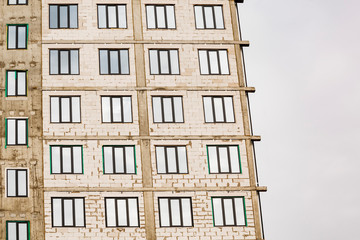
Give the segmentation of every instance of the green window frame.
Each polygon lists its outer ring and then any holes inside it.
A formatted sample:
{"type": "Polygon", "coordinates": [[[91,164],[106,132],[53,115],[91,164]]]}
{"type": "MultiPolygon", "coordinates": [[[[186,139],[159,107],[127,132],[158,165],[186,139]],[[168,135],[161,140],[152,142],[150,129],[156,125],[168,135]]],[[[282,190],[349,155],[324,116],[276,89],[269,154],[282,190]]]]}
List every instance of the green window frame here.
{"type": "Polygon", "coordinates": [[[84,174],[84,167],[83,146],[81,145],[50,145],[50,174],[84,174]],[[76,150],[77,148],[81,148],[80,155],[81,153],[80,161],[81,159],[81,167],[80,165],[80,164],[76,163],[76,159],[80,159],[75,155],[77,154],[76,150]],[[54,157],[54,153],[53,152],[54,148],[59,148],[59,153],[58,151],[59,156],[54,157]],[[63,166],[67,163],[70,163],[70,167],[69,165],[67,168],[63,166]],[[66,153],[70,154],[66,156],[70,159],[65,159],[66,153]],[[58,163],[54,164],[54,161],[59,161],[58,163]],[[55,171],[54,167],[58,168],[59,169],[55,171]],[[81,173],[79,170],[81,168],[81,173]],[[69,169],[71,170],[66,170],[69,169]]]}
{"type": "Polygon", "coordinates": [[[215,196],[211,198],[213,224],[214,227],[235,227],[248,226],[247,219],[246,207],[245,202],[245,196],[215,196]],[[215,210],[214,203],[214,199],[219,200],[217,208],[215,210]],[[242,204],[242,208],[239,208],[238,204],[242,204]],[[221,219],[216,219],[216,214],[220,214],[217,216],[221,219]],[[243,215],[243,219],[238,219],[241,217],[238,215],[243,215]],[[239,198],[242,201],[238,201],[239,198]],[[228,207],[230,203],[231,207],[228,207]]]}
{"type": "MultiPolygon", "coordinates": [[[[11,228],[10,223],[11,225],[15,224],[15,229],[16,233],[15,240],[16,238],[18,240],[19,238],[20,225],[26,224],[27,230],[26,228],[27,235],[27,239],[25,240],[30,240],[30,221],[6,221],[6,240],[9,240],[12,236],[10,236],[11,232],[10,234],[11,229],[9,228],[11,228]]],[[[11,239],[15,239],[14,238],[11,238],[11,239]]],[[[25,238],[20,238],[23,239],[25,238]]]]}
{"type": "Polygon", "coordinates": [[[10,50],[23,49],[27,49],[28,41],[28,24],[7,24],[7,49],[10,50]],[[25,32],[21,29],[26,28],[25,32]],[[22,39],[23,36],[26,39],[22,39]],[[14,43],[11,42],[14,41],[14,43]],[[15,39],[10,39],[13,38],[15,39]],[[19,41],[22,40],[24,41],[19,41]]]}
{"type": "Polygon", "coordinates": [[[208,171],[209,174],[242,174],[241,158],[240,153],[240,149],[239,145],[207,145],[206,148],[207,153],[208,171]],[[212,159],[210,159],[210,154],[209,147],[211,148],[215,148],[216,153],[212,152],[217,156],[211,156],[212,159]],[[233,159],[231,159],[235,157],[235,155],[233,152],[236,148],[237,152],[236,156],[238,157],[238,162],[233,159]],[[220,151],[220,149],[223,149],[227,151],[223,152],[227,158],[225,159],[224,160],[224,156],[220,151]]]}
{"type": "Polygon", "coordinates": [[[131,174],[136,175],[137,173],[136,151],[136,149],[135,145],[103,145],[102,148],[103,171],[103,174],[107,175],[112,174],[124,174],[129,175],[131,174]],[[120,159],[113,156],[118,153],[116,153],[116,149],[123,149],[123,171],[119,170],[119,165],[116,160],[116,159],[120,159]],[[128,165],[128,157],[126,154],[126,148],[130,148],[128,147],[133,147],[133,151],[134,165],[132,166],[128,165]],[[111,149],[111,159],[110,164],[106,164],[105,162],[106,158],[105,148],[109,148],[110,151],[111,149]],[[130,168],[133,167],[133,170],[130,168]]]}
{"type": "Polygon", "coordinates": [[[7,70],[6,72],[5,91],[5,96],[8,97],[26,97],[27,95],[27,85],[28,85],[27,81],[28,77],[27,70],[7,70]],[[14,88],[9,94],[9,84],[10,86],[9,79],[9,75],[13,75],[14,81],[13,86],[12,88],[14,88]],[[19,85],[21,85],[21,84],[25,85],[19,89],[19,85]]]}
{"type": "Polygon", "coordinates": [[[7,148],[7,146],[25,146],[29,147],[29,143],[28,138],[29,134],[28,133],[28,119],[26,118],[6,118],[5,121],[5,140],[6,138],[5,144],[5,148],[7,148]],[[20,130],[22,126],[19,127],[19,122],[23,122],[21,121],[25,121],[25,140],[19,142],[19,128],[20,130]],[[8,126],[9,128],[9,121],[14,121],[14,123],[10,123],[15,125],[10,125],[10,127],[13,127],[14,126],[13,132],[11,128],[11,130],[10,133],[9,132],[8,126]],[[10,139],[11,142],[9,142],[9,138],[9,134],[13,134],[15,135],[10,139]]]}

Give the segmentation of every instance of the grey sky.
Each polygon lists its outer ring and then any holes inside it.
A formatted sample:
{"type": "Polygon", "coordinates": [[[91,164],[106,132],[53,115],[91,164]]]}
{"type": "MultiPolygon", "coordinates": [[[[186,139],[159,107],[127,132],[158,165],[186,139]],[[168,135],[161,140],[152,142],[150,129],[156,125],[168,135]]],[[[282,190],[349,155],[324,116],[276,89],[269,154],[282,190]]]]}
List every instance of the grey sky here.
{"type": "Polygon", "coordinates": [[[267,185],[270,190],[262,195],[266,240],[303,240],[322,239],[331,240],[358,239],[358,228],[360,224],[360,152],[360,81],[359,76],[360,66],[360,0],[246,0],[241,6],[241,15],[243,38],[251,43],[245,54],[249,86],[255,86],[257,90],[251,97],[253,123],[255,135],[262,135],[262,142],[256,144],[257,156],[261,185],[267,185]]]}

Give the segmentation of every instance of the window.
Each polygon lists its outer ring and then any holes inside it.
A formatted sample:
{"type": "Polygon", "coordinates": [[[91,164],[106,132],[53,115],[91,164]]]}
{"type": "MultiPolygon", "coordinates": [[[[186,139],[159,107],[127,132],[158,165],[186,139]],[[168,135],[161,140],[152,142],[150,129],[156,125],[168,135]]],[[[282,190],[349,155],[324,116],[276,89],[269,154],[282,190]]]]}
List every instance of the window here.
{"type": "Polygon", "coordinates": [[[212,197],[213,215],[214,222],[214,226],[218,227],[225,226],[247,226],[246,214],[245,207],[245,202],[244,197],[212,197]]]}
{"type": "Polygon", "coordinates": [[[204,108],[205,120],[206,123],[231,123],[235,122],[233,103],[233,98],[230,96],[204,96],[203,99],[204,108]]]}
{"type": "Polygon", "coordinates": [[[6,95],[7,97],[14,96],[27,96],[27,72],[25,71],[6,71],[6,95]]]}
{"type": "Polygon", "coordinates": [[[27,47],[27,25],[15,25],[9,24],[7,25],[8,37],[7,48],[10,49],[26,49],[27,47]]]}
{"type": "Polygon", "coordinates": [[[153,113],[153,119],[154,123],[183,123],[184,121],[183,114],[182,97],[180,96],[155,96],[157,97],[152,97],[153,113]]]}
{"type": "Polygon", "coordinates": [[[222,6],[202,5],[203,6],[196,5],[198,6],[194,6],[195,16],[196,25],[196,29],[224,29],[224,23],[222,6]]]}
{"type": "Polygon", "coordinates": [[[227,50],[199,50],[200,72],[203,75],[224,75],[229,74],[229,70],[228,59],[227,50]]]}
{"type": "Polygon", "coordinates": [[[49,23],[50,29],[61,29],[74,28],[74,29],[78,28],[78,5],[55,5],[51,4],[50,6],[49,4],[49,23]]]}
{"type": "Polygon", "coordinates": [[[139,227],[140,225],[138,206],[138,197],[129,197],[121,198],[105,198],[106,223],[106,227],[139,227]]]}
{"type": "Polygon", "coordinates": [[[207,148],[208,155],[209,171],[211,174],[216,173],[241,173],[240,157],[239,152],[239,146],[235,146],[223,145],[216,146],[208,145],[207,148]]]}
{"type": "Polygon", "coordinates": [[[173,5],[146,5],[147,27],[149,29],[175,29],[176,27],[175,14],[175,6],[173,5]]]}
{"type": "Polygon", "coordinates": [[[186,147],[184,146],[156,146],[157,171],[157,173],[162,174],[184,174],[188,173],[187,160],[186,151],[186,147]]]}
{"type": "Polygon", "coordinates": [[[103,146],[103,155],[104,167],[103,165],[104,170],[104,174],[136,174],[136,165],[135,146],[103,146]]]}
{"type": "Polygon", "coordinates": [[[52,211],[52,227],[85,227],[85,211],[84,198],[78,197],[80,198],[59,198],[51,197],[52,211]]]}
{"type": "Polygon", "coordinates": [[[101,98],[102,102],[102,122],[105,123],[131,123],[132,121],[132,109],[131,96],[104,96],[101,98]]]}
{"type": "Polygon", "coordinates": [[[97,5],[98,9],[98,28],[127,28],[127,20],[126,9],[126,5],[97,5]]]}
{"type": "Polygon", "coordinates": [[[193,227],[192,206],[191,199],[190,197],[172,198],[174,197],[169,198],[165,197],[158,197],[159,205],[160,227],[193,227]]]}
{"type": "Polygon", "coordinates": [[[179,74],[179,65],[178,50],[156,49],[158,50],[149,50],[150,68],[150,74],[155,75],[159,74],[166,75],[174,75],[179,74]]]}
{"type": "Polygon", "coordinates": [[[27,125],[28,120],[26,119],[6,119],[6,144],[10,146],[15,145],[27,145],[28,131],[28,123],[27,125]]]}
{"type": "Polygon", "coordinates": [[[7,197],[27,197],[28,195],[28,189],[27,170],[25,169],[8,169],[7,172],[7,197]]]}
{"type": "Polygon", "coordinates": [[[52,96],[54,97],[50,97],[51,118],[50,122],[53,123],[80,123],[81,121],[80,112],[81,114],[80,105],[80,96],[64,96],[58,97],[52,96]]]}
{"type": "Polygon", "coordinates": [[[50,146],[51,169],[51,174],[83,174],[83,155],[82,146],[50,146]]]}
{"type": "Polygon", "coordinates": [[[77,49],[50,49],[50,74],[53,75],[75,75],[79,74],[79,50],[77,49]]]}
{"type": "Polygon", "coordinates": [[[27,5],[27,0],[8,0],[8,5],[27,5]]]}
{"type": "Polygon", "coordinates": [[[100,49],[99,51],[100,63],[100,74],[116,74],[114,75],[125,74],[123,75],[129,74],[129,53],[128,49],[100,49]]]}
{"type": "Polygon", "coordinates": [[[30,235],[29,225],[29,221],[6,221],[6,240],[29,240],[30,238],[29,233],[30,235]]]}

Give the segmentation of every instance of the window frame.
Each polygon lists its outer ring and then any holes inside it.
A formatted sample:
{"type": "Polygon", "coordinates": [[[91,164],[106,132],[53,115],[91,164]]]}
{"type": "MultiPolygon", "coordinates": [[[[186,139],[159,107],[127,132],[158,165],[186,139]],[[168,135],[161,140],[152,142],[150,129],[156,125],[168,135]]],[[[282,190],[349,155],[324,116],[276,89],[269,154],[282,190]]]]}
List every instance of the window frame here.
{"type": "Polygon", "coordinates": [[[149,69],[150,75],[181,75],[180,62],[180,58],[179,49],[169,48],[164,48],[156,49],[150,48],[148,49],[149,63],[149,69]],[[168,62],[169,73],[161,73],[161,63],[160,65],[161,60],[160,56],[160,52],[167,52],[168,62]],[[156,74],[151,72],[151,51],[156,51],[157,56],[158,68],[158,73],[156,74]],[[170,55],[170,51],[174,51],[174,49],[177,53],[177,64],[179,72],[177,73],[172,73],[173,71],[171,67],[172,63],[170,55]]]}
{"type": "Polygon", "coordinates": [[[235,109],[234,102],[234,96],[232,95],[203,95],[202,98],[203,104],[204,122],[204,123],[209,124],[216,124],[220,123],[227,124],[231,124],[236,123],[235,109]],[[217,121],[216,118],[215,109],[214,98],[221,98],[222,100],[223,113],[224,121],[217,121]],[[205,103],[204,99],[206,97],[210,97],[211,99],[211,104],[213,115],[213,117],[214,121],[212,122],[207,122],[206,119],[206,117],[205,103]],[[232,109],[234,122],[227,121],[226,116],[226,107],[224,99],[227,97],[231,97],[232,101],[232,109]]]}
{"type": "Polygon", "coordinates": [[[134,145],[103,145],[102,147],[102,151],[103,169],[103,175],[137,175],[137,171],[136,154],[136,146],[134,145]],[[134,173],[129,173],[127,172],[126,163],[127,162],[126,157],[126,153],[125,148],[127,147],[131,147],[133,148],[134,158],[134,173]],[[112,157],[113,169],[112,173],[106,173],[105,170],[105,153],[104,148],[106,147],[111,147],[112,149],[112,157]],[[123,157],[124,171],[123,173],[117,172],[116,171],[116,165],[115,152],[115,148],[123,148],[123,157]]]}
{"type": "Polygon", "coordinates": [[[27,87],[28,83],[28,71],[26,70],[6,70],[6,75],[5,90],[5,96],[8,97],[27,97],[27,93],[28,91],[27,87]],[[9,80],[8,73],[10,72],[15,72],[15,89],[16,95],[9,95],[8,92],[9,80]],[[18,93],[18,85],[19,87],[18,78],[18,72],[25,73],[25,95],[22,95],[18,93]]]}
{"type": "Polygon", "coordinates": [[[80,75],[80,48],[49,48],[49,75],[80,75]],[[61,56],[60,52],[68,52],[68,65],[69,73],[61,73],[61,56]],[[51,51],[57,51],[58,57],[57,56],[58,66],[58,73],[51,73],[51,51]],[[77,72],[79,73],[72,73],[71,70],[71,51],[73,51],[73,50],[77,51],[78,58],[77,59],[77,65],[78,67],[77,72]]]}
{"type": "Polygon", "coordinates": [[[28,142],[29,135],[28,130],[29,132],[28,123],[28,118],[6,118],[5,121],[5,128],[6,146],[28,146],[29,140],[28,142]],[[25,125],[26,127],[26,143],[22,144],[18,144],[18,121],[24,121],[25,119],[26,123],[25,125]],[[15,144],[9,144],[8,141],[9,137],[8,139],[8,120],[15,120],[15,144]]]}
{"type": "Polygon", "coordinates": [[[108,4],[100,3],[102,4],[97,4],[97,9],[96,7],[97,13],[97,28],[100,29],[128,29],[128,23],[127,4],[113,4],[115,3],[108,4]],[[115,6],[116,8],[116,23],[117,27],[109,27],[109,14],[108,7],[110,6],[115,6]],[[99,6],[105,6],[106,10],[106,27],[104,28],[100,28],[99,23],[99,6]],[[127,26],[123,27],[119,27],[119,19],[118,6],[124,6],[125,8],[125,19],[126,23],[124,24],[127,26]]]}
{"type": "Polygon", "coordinates": [[[188,228],[194,227],[194,218],[192,202],[192,197],[158,197],[158,205],[159,223],[159,227],[162,228],[171,228],[175,227],[188,228]],[[175,226],[172,224],[171,205],[171,200],[179,200],[180,217],[181,225],[179,226],[175,226]],[[184,226],[184,219],[182,209],[183,209],[182,204],[182,199],[189,199],[190,201],[191,221],[191,226],[184,226]],[[161,214],[160,201],[162,199],[167,199],[168,201],[168,206],[169,226],[162,226],[161,214]]]}
{"type": "Polygon", "coordinates": [[[99,75],[130,75],[131,71],[130,66],[130,53],[129,48],[99,48],[98,50],[99,68],[99,75]],[[110,57],[111,59],[109,52],[111,51],[117,51],[118,53],[118,61],[119,73],[111,73],[111,66],[110,57]],[[127,54],[128,60],[127,58],[128,66],[128,73],[122,73],[121,65],[121,61],[120,50],[127,50],[127,54]],[[100,51],[104,51],[103,50],[107,51],[107,56],[108,64],[107,68],[108,72],[107,74],[103,73],[101,73],[101,60],[100,51]]]}
{"type": "Polygon", "coordinates": [[[146,26],[147,30],[177,30],[176,11],[175,4],[145,4],[145,10],[146,22],[146,26]],[[164,7],[165,28],[159,28],[158,25],[158,20],[156,11],[156,7],[164,7]],[[173,6],[174,10],[174,23],[175,27],[173,28],[169,28],[167,13],[166,7],[168,6],[173,6]],[[147,7],[149,6],[153,6],[154,8],[154,14],[155,28],[149,28],[148,16],[148,12],[147,7]]]}
{"type": "Polygon", "coordinates": [[[79,15],[78,4],[70,3],[68,4],[48,4],[49,6],[49,29],[79,29],[79,15]],[[68,27],[60,27],[60,7],[67,7],[67,19],[68,27]],[[52,6],[57,6],[57,19],[58,27],[55,28],[51,27],[51,21],[50,12],[51,14],[50,7],[52,6]],[[71,26],[70,21],[71,20],[70,15],[70,6],[76,6],[76,11],[77,15],[76,16],[76,27],[69,27],[71,26]]]}
{"type": "Polygon", "coordinates": [[[83,149],[83,145],[50,145],[50,174],[55,175],[62,175],[67,174],[76,175],[80,175],[84,174],[84,164],[83,149]],[[63,160],[64,162],[63,155],[63,151],[62,153],[63,148],[71,148],[71,171],[69,174],[68,172],[64,173],[63,168],[63,160]],[[53,164],[53,158],[52,148],[55,147],[59,147],[60,149],[60,173],[54,173],[52,168],[53,164]],[[75,173],[74,170],[74,147],[81,147],[81,158],[82,172],[80,173],[75,173]]]}
{"type": "Polygon", "coordinates": [[[106,197],[104,198],[105,206],[105,227],[108,228],[139,228],[141,227],[140,220],[139,201],[139,197],[106,197]],[[137,210],[138,220],[137,226],[128,226],[130,225],[129,216],[129,202],[128,204],[129,199],[136,199],[137,206],[137,210]],[[118,205],[117,200],[126,200],[126,209],[127,221],[127,226],[119,225],[118,212],[118,205]],[[108,226],[107,207],[108,209],[107,203],[107,199],[114,199],[115,203],[115,218],[116,226],[108,226]]]}
{"type": "Polygon", "coordinates": [[[199,69],[200,75],[205,75],[203,76],[212,75],[216,76],[219,75],[231,75],[230,69],[230,65],[229,58],[228,49],[198,49],[198,53],[199,69]],[[209,52],[216,52],[217,56],[218,65],[218,69],[219,73],[211,73],[211,68],[209,52]],[[228,73],[221,73],[221,68],[219,52],[221,51],[226,51],[228,73]],[[207,64],[208,73],[206,74],[201,72],[201,66],[200,51],[206,51],[207,61],[206,66],[207,64]]]}
{"type": "Polygon", "coordinates": [[[206,145],[207,156],[208,170],[209,174],[242,174],[242,168],[240,150],[240,146],[238,145],[206,145]],[[225,148],[226,147],[227,149],[228,159],[229,172],[222,172],[221,169],[220,158],[219,147],[225,148]],[[230,154],[230,147],[237,147],[239,164],[239,172],[232,172],[232,168],[230,154]],[[208,148],[211,147],[216,147],[216,149],[217,159],[219,172],[215,173],[216,172],[211,172],[211,168],[209,151],[208,148]]]}
{"type": "Polygon", "coordinates": [[[86,214],[85,201],[85,197],[51,197],[51,227],[54,228],[86,228],[86,214]],[[84,222],[84,226],[75,226],[76,224],[76,220],[75,214],[76,216],[75,204],[75,200],[78,199],[82,199],[83,201],[83,211],[84,215],[83,216],[84,222]],[[64,209],[64,200],[72,200],[72,208],[73,226],[65,226],[64,220],[65,216],[64,209]],[[61,210],[62,222],[61,226],[54,226],[54,211],[53,200],[55,199],[61,199],[61,210]]]}
{"type": "Polygon", "coordinates": [[[6,24],[7,40],[7,50],[27,50],[28,46],[29,34],[29,28],[28,24],[6,24]],[[25,42],[25,46],[24,48],[20,48],[18,47],[19,43],[18,29],[21,27],[25,27],[26,29],[25,42]],[[15,47],[13,48],[9,48],[9,27],[16,27],[15,43],[15,47]]]}
{"type": "Polygon", "coordinates": [[[133,112],[132,99],[132,95],[101,95],[101,122],[104,124],[108,124],[119,123],[124,124],[129,123],[133,123],[133,112]],[[113,106],[112,99],[114,98],[120,98],[121,106],[121,117],[122,121],[119,122],[115,121],[114,120],[113,106]],[[103,111],[103,98],[105,97],[109,97],[110,99],[110,115],[111,121],[109,122],[104,122],[103,111]],[[131,121],[129,122],[124,122],[124,111],[123,98],[125,97],[129,97],[130,99],[131,113],[131,121]]]}
{"type": "Polygon", "coordinates": [[[185,116],[184,111],[183,96],[181,95],[152,95],[151,98],[152,103],[152,107],[153,123],[156,124],[163,124],[176,123],[174,124],[181,123],[185,123],[185,116]],[[164,113],[164,106],[163,99],[165,98],[171,98],[172,108],[172,115],[173,121],[171,122],[165,122],[164,113]],[[155,122],[155,119],[153,99],[155,97],[160,97],[161,99],[161,104],[162,122],[155,122]],[[175,119],[175,107],[173,98],[175,97],[179,97],[181,98],[182,112],[182,122],[176,122],[175,119]]]}
{"type": "Polygon", "coordinates": [[[10,221],[6,221],[6,240],[10,239],[9,238],[9,228],[8,224],[11,223],[16,223],[16,238],[19,239],[19,224],[25,224],[26,222],[27,228],[27,240],[30,240],[30,221],[18,221],[8,220],[10,221]]]}
{"type": "Polygon", "coordinates": [[[28,198],[29,196],[29,176],[28,169],[18,168],[9,168],[7,169],[6,170],[6,197],[9,198],[28,198]],[[18,176],[18,172],[25,172],[26,179],[25,177],[26,183],[25,181],[26,189],[26,195],[19,195],[18,190],[19,181],[18,176]],[[9,185],[9,181],[8,177],[9,171],[15,171],[15,196],[9,196],[9,188],[8,183],[9,185]]]}
{"type": "Polygon", "coordinates": [[[79,95],[66,95],[68,96],[62,95],[51,95],[49,99],[50,99],[50,124],[80,124],[82,123],[81,112],[81,96],[79,95]],[[69,115],[70,121],[68,122],[63,122],[61,112],[62,114],[61,103],[61,99],[63,98],[68,98],[70,99],[69,104],[69,115]],[[52,114],[51,99],[52,98],[59,98],[59,122],[52,122],[51,118],[52,114]],[[80,121],[78,122],[73,122],[72,119],[73,119],[72,112],[72,98],[74,97],[79,97],[79,111],[80,121]]]}
{"type": "Polygon", "coordinates": [[[188,159],[187,149],[186,145],[155,145],[155,155],[157,171],[157,174],[162,175],[164,174],[189,174],[188,159]],[[176,164],[177,172],[169,172],[168,164],[169,166],[168,159],[167,148],[175,148],[176,164]],[[157,154],[157,148],[159,147],[163,147],[164,149],[164,157],[166,172],[164,173],[159,173],[159,168],[157,154]],[[186,172],[182,172],[180,173],[179,162],[179,155],[178,153],[179,149],[177,148],[182,147],[184,147],[185,148],[186,172]]]}
{"type": "Polygon", "coordinates": [[[226,29],[225,24],[224,9],[223,5],[219,5],[217,4],[213,5],[199,4],[195,4],[193,8],[194,14],[195,29],[198,30],[224,30],[226,29]],[[212,7],[213,19],[214,28],[207,28],[206,25],[206,19],[205,14],[204,7],[212,7]],[[221,7],[222,19],[223,24],[223,28],[217,28],[216,23],[216,19],[215,14],[214,7],[221,7]],[[196,18],[196,13],[195,8],[197,7],[201,7],[203,19],[204,28],[198,28],[197,25],[196,21],[197,17],[196,18]]]}
{"type": "Polygon", "coordinates": [[[212,196],[211,199],[212,212],[213,224],[214,227],[246,227],[248,226],[246,209],[245,198],[244,196],[212,196]],[[243,201],[243,209],[244,215],[245,225],[237,225],[237,223],[238,219],[236,218],[235,201],[236,198],[241,198],[243,201]],[[214,206],[213,199],[215,198],[217,198],[221,199],[222,216],[223,222],[224,225],[216,225],[215,223],[214,206]],[[234,225],[225,225],[226,222],[225,217],[225,207],[224,200],[227,199],[231,199],[232,201],[233,211],[233,215],[234,225]]]}

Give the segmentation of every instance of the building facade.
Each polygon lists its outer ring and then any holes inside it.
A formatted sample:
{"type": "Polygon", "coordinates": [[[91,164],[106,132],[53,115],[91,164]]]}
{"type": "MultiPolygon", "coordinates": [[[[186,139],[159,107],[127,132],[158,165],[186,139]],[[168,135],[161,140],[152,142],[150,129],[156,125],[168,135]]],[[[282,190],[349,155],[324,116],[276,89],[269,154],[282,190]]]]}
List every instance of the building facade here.
{"type": "Polygon", "coordinates": [[[0,10],[1,52],[0,66],[1,76],[1,148],[0,152],[1,182],[0,211],[1,239],[171,239],[263,239],[259,193],[267,188],[258,186],[253,145],[260,137],[252,135],[247,93],[256,90],[246,85],[242,49],[250,44],[241,39],[238,10],[241,1],[227,0],[85,0],[62,1],[54,0],[3,0],[0,10]]]}

